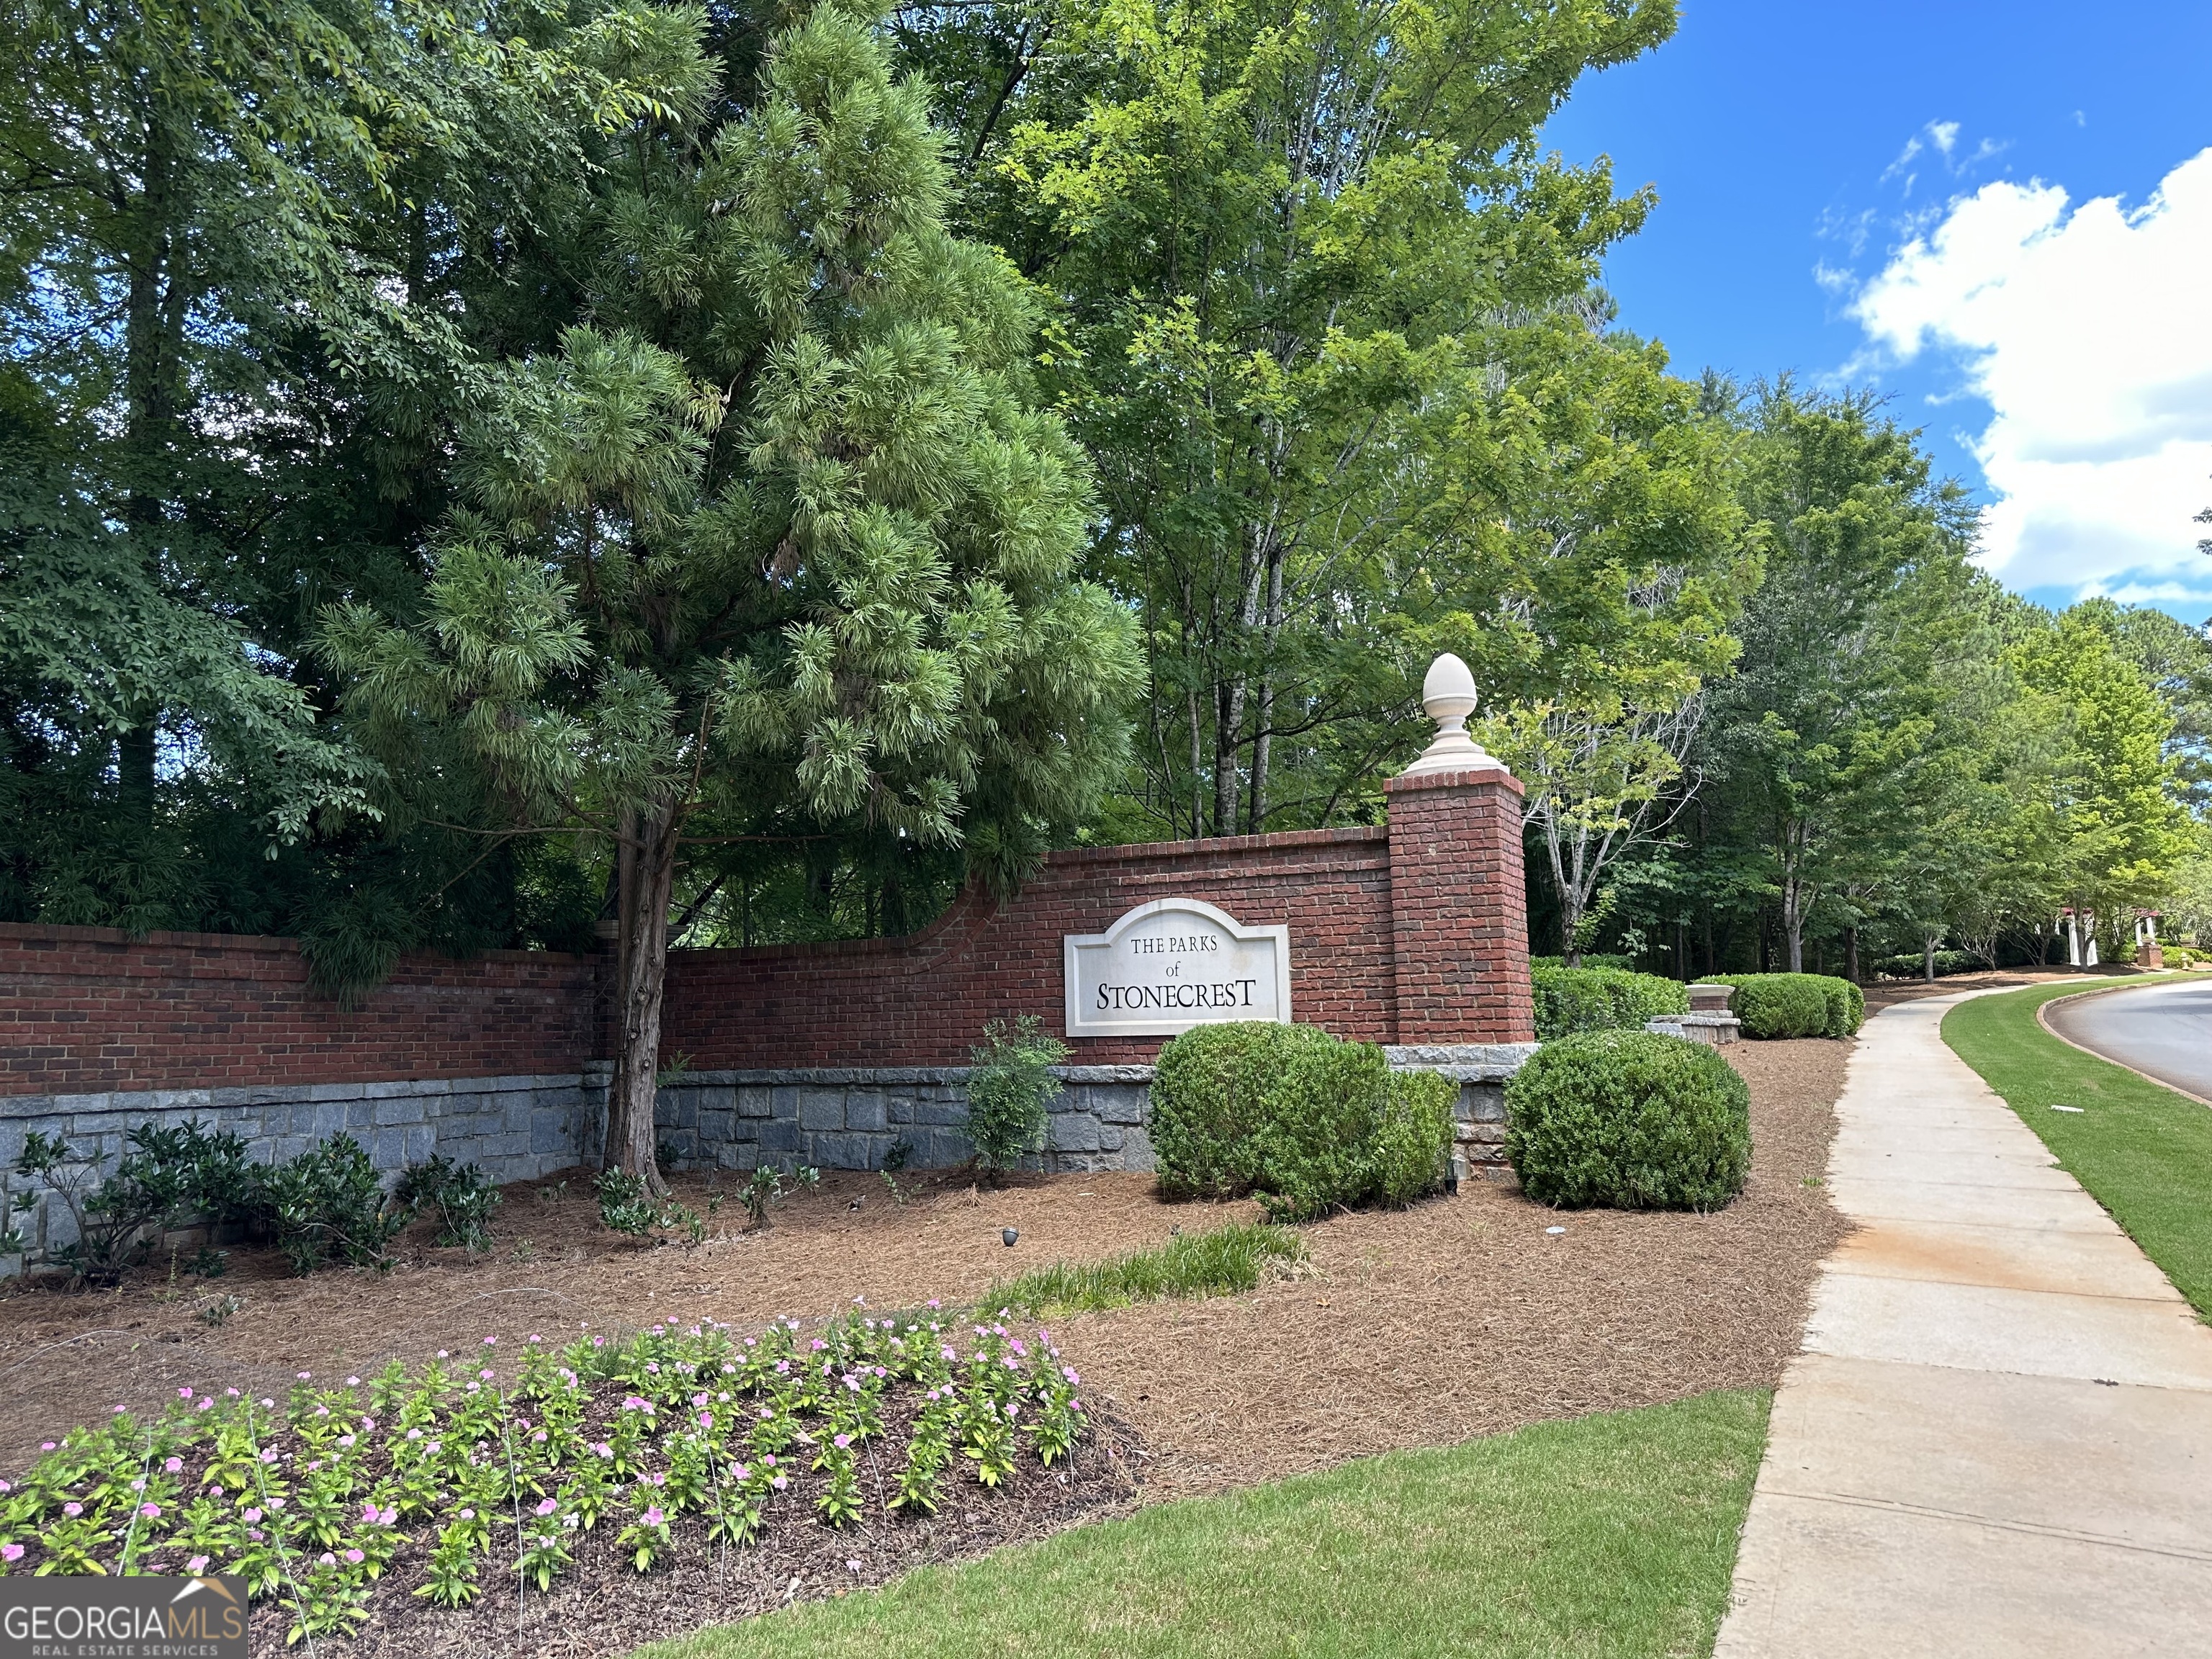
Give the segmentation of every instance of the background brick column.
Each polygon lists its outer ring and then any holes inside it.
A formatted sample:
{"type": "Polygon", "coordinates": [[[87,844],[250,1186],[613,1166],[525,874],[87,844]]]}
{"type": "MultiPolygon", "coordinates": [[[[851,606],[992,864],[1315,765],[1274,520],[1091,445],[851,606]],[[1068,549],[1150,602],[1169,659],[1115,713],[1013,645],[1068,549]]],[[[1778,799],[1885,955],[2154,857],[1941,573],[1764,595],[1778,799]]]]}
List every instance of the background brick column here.
{"type": "Polygon", "coordinates": [[[1535,1040],[1527,937],[1521,814],[1523,787],[1495,762],[1473,769],[1410,773],[1386,781],[1399,1044],[1523,1042],[1535,1040]]]}

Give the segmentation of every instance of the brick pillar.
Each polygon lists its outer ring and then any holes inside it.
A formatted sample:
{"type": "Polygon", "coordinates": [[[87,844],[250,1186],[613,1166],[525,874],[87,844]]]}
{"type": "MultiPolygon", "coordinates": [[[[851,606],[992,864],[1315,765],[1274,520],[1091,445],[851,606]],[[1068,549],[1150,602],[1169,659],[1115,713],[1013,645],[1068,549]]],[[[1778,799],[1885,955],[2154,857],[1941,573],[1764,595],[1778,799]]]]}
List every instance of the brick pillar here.
{"type": "Polygon", "coordinates": [[[1413,771],[1386,781],[1397,1010],[1397,1042],[1403,1045],[1522,1042],[1535,1039],[1527,935],[1521,816],[1523,787],[1500,763],[1485,755],[1469,769],[1413,771]]]}

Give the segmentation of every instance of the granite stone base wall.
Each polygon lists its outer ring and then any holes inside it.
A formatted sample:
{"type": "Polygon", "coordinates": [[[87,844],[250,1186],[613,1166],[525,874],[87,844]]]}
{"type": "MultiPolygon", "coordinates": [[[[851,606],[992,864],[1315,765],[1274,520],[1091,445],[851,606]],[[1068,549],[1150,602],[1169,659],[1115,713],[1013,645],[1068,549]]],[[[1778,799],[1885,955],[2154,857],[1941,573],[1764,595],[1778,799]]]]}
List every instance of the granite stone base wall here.
{"type": "MultiPolygon", "coordinates": [[[[498,1184],[533,1180],[598,1158],[612,1067],[595,1061],[580,1073],[242,1088],[0,1097],[0,1170],[11,1167],[31,1131],[61,1135],[112,1170],[129,1128],[149,1119],[173,1123],[191,1119],[244,1137],[255,1163],[284,1161],[335,1133],[354,1135],[389,1181],[434,1152],[479,1166],[498,1184]]],[[[669,1081],[659,1091],[657,1134],[678,1165],[746,1171],[760,1165],[875,1170],[902,1144],[908,1168],[946,1168],[964,1162],[973,1151],[964,1133],[966,1067],[872,1067],[697,1072],[669,1081]]],[[[1154,1153],[1146,1127],[1152,1068],[1148,1065],[1058,1067],[1064,1087],[1050,1108],[1045,1149],[1026,1164],[1048,1171],[1154,1170],[1154,1153]]],[[[1434,1070],[1460,1083],[1455,1164],[1463,1170],[1504,1162],[1504,1084],[1534,1044],[1389,1048],[1394,1068],[1434,1070]]],[[[8,1176],[15,1218],[34,1252],[70,1243],[70,1216],[54,1194],[27,1193],[8,1176]]]]}
{"type": "Polygon", "coordinates": [[[594,1103],[586,1097],[584,1076],[570,1074],[189,1090],[0,1097],[0,1170],[14,1206],[14,1220],[34,1253],[72,1242],[75,1226],[66,1206],[52,1191],[26,1191],[11,1170],[30,1132],[60,1134],[81,1154],[96,1152],[108,1171],[124,1152],[127,1130],[149,1120],[173,1125],[189,1120],[243,1137],[256,1164],[287,1160],[335,1133],[346,1133],[359,1141],[389,1182],[434,1152],[480,1165],[497,1183],[530,1180],[574,1164],[594,1103]]]}
{"type": "MultiPolygon", "coordinates": [[[[702,1164],[743,1171],[762,1165],[881,1170],[886,1156],[903,1144],[907,1165],[918,1169],[951,1167],[966,1160],[974,1151],[963,1131],[968,1067],[881,1067],[727,1071],[690,1073],[660,1088],[656,1115],[659,1139],[676,1152],[679,1166],[702,1164]]],[[[1147,1065],[1056,1067],[1064,1086],[1049,1108],[1045,1148],[1025,1164],[1051,1171],[1152,1170],[1154,1155],[1143,1126],[1152,1068],[1147,1065]]]]}

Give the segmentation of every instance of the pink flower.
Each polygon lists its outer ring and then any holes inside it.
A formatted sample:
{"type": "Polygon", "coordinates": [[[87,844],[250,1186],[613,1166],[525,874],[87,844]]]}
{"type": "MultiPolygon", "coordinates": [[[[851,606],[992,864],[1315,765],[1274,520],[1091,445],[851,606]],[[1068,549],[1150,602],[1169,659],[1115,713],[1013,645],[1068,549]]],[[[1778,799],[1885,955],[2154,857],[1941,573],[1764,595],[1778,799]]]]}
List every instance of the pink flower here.
{"type": "Polygon", "coordinates": [[[178,1390],[179,1398],[188,1401],[194,1397],[194,1389],[190,1387],[180,1387],[178,1390]]]}
{"type": "Polygon", "coordinates": [[[1066,1380],[1072,1385],[1079,1385],[1080,1381],[1079,1374],[1071,1367],[1062,1367],[1062,1374],[1066,1380]]]}
{"type": "Polygon", "coordinates": [[[351,1548],[344,1553],[344,1559],[350,1564],[360,1565],[365,1559],[364,1553],[357,1548],[351,1548]]]}
{"type": "Polygon", "coordinates": [[[174,1474],[181,1471],[183,1464],[180,1457],[172,1455],[166,1459],[163,1465],[165,1473],[174,1474]]]}
{"type": "Polygon", "coordinates": [[[486,1336],[483,1340],[483,1346],[495,1346],[497,1340],[495,1336],[486,1336]]]}
{"type": "Polygon", "coordinates": [[[210,1396],[200,1398],[195,1404],[195,1410],[203,1412],[211,1408],[215,1403],[214,1398],[210,1396]]]}
{"type": "Polygon", "coordinates": [[[861,1570],[861,1562],[856,1559],[848,1559],[845,1564],[848,1571],[857,1573],[861,1570]]]}
{"type": "Polygon", "coordinates": [[[642,1518],[645,1525],[651,1527],[657,1527],[663,1524],[665,1517],[662,1510],[657,1507],[649,1507],[645,1512],[642,1518]]]}
{"type": "Polygon", "coordinates": [[[733,1467],[733,1479],[742,1481],[750,1480],[751,1472],[749,1467],[740,1462],[733,1467]]]}
{"type": "Polygon", "coordinates": [[[74,1501],[64,1503],[64,1512],[65,1516],[73,1518],[79,1516],[82,1512],[82,1504],[74,1501]]]}
{"type": "Polygon", "coordinates": [[[210,1558],[204,1554],[192,1556],[186,1564],[187,1573],[192,1576],[198,1576],[204,1571],[209,1563],[210,1558]]]}
{"type": "Polygon", "coordinates": [[[141,1504],[137,1510],[137,1515],[142,1518],[151,1520],[158,1517],[161,1511],[158,1504],[150,1501],[141,1504]]]}
{"type": "Polygon", "coordinates": [[[787,1477],[779,1474],[773,1477],[769,1484],[775,1490],[781,1491],[785,1490],[788,1485],[787,1477]]]}
{"type": "Polygon", "coordinates": [[[358,1376],[349,1376],[346,1380],[349,1387],[359,1387],[360,1380],[358,1376]]]}
{"type": "Polygon", "coordinates": [[[25,1553],[25,1546],[11,1542],[0,1546],[0,1561],[12,1564],[21,1559],[25,1553]]]}
{"type": "Polygon", "coordinates": [[[711,1428],[713,1425],[713,1418],[711,1413],[702,1411],[697,1413],[697,1421],[702,1428],[711,1428]]]}
{"type": "Polygon", "coordinates": [[[263,1511],[258,1507],[250,1507],[243,1511],[243,1517],[248,1523],[256,1523],[263,1519],[263,1511]]]}
{"type": "Polygon", "coordinates": [[[327,1566],[334,1566],[336,1563],[336,1558],[333,1553],[326,1551],[319,1557],[319,1564],[327,1566]]]}
{"type": "Polygon", "coordinates": [[[833,1443],[840,1449],[848,1449],[851,1443],[851,1438],[849,1435],[841,1433],[835,1437],[833,1443]]]}
{"type": "Polygon", "coordinates": [[[306,1381],[311,1380],[312,1375],[308,1370],[301,1370],[295,1374],[299,1380],[306,1381]]]}
{"type": "Polygon", "coordinates": [[[541,1502],[536,1508],[535,1513],[541,1517],[553,1515],[557,1506],[555,1499],[549,1498],[541,1502]]]}

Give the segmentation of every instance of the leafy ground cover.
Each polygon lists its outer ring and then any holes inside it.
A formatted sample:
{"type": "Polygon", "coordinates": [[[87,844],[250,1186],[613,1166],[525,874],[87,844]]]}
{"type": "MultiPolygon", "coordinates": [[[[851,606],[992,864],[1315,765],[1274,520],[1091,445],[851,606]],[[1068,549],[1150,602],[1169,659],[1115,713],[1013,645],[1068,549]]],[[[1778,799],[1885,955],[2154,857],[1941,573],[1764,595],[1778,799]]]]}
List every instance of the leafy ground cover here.
{"type": "Polygon", "coordinates": [[[221,1572],[246,1580],[255,1652],[367,1632],[354,1651],[509,1651],[550,1625],[562,1651],[620,1652],[641,1637],[757,1608],[763,1582],[798,1589],[840,1552],[848,1582],[895,1570],[918,1554],[898,1525],[1026,1494],[1060,1525],[1073,1498],[1114,1502],[1127,1491],[1089,1455],[1082,1494],[1068,1477],[1077,1449],[1091,1438],[1079,1376],[1042,1330],[1024,1336],[999,1322],[966,1325],[923,1312],[901,1321],[856,1315],[810,1333],[789,1321],[744,1338],[722,1327],[656,1325],[623,1341],[583,1336],[556,1348],[533,1338],[504,1364],[494,1338],[471,1353],[325,1383],[303,1370],[283,1398],[185,1388],[151,1421],[125,1413],[63,1437],[0,1492],[0,1570],[10,1574],[221,1572]],[[570,1619],[579,1587],[627,1608],[580,1646],[570,1619]],[[655,1593],[654,1574],[684,1581],[680,1598],[655,1593]],[[675,1618],[651,1618],[675,1599],[675,1618]]]}
{"type": "Polygon", "coordinates": [[[1194,1298],[1250,1291],[1270,1275],[1288,1275],[1307,1257],[1306,1245],[1298,1233],[1279,1226],[1235,1223],[1200,1232],[1180,1232],[1161,1247],[1129,1252],[1091,1263],[1059,1262],[993,1287],[986,1304],[1038,1315],[1104,1310],[1163,1298],[1194,1298]]]}
{"type": "Polygon", "coordinates": [[[817,1659],[896,1653],[907,1658],[1112,1654],[1118,1659],[1322,1656],[1656,1656],[1708,1652],[1726,1603],[1740,1530],[1764,1441],[1769,1394],[1720,1392],[1647,1408],[1552,1423],[1447,1449],[1392,1454],[1222,1497],[1164,1504],[959,1566],[919,1571],[883,1588],[659,1644],[636,1659],[738,1659],[803,1653],[817,1659]]]}
{"type": "Polygon", "coordinates": [[[1945,1042],[2019,1114],[2067,1170],[2107,1210],[2201,1313],[2212,1319],[2212,1109],[2135,1073],[2065,1043],[2042,1028],[2035,1015],[2044,1004],[2081,990],[2078,981],[1963,1001],[1946,1014],[1942,1029],[1945,1042]],[[2051,1110],[2061,1104],[2082,1107],[2077,1114],[2051,1110]]]}

